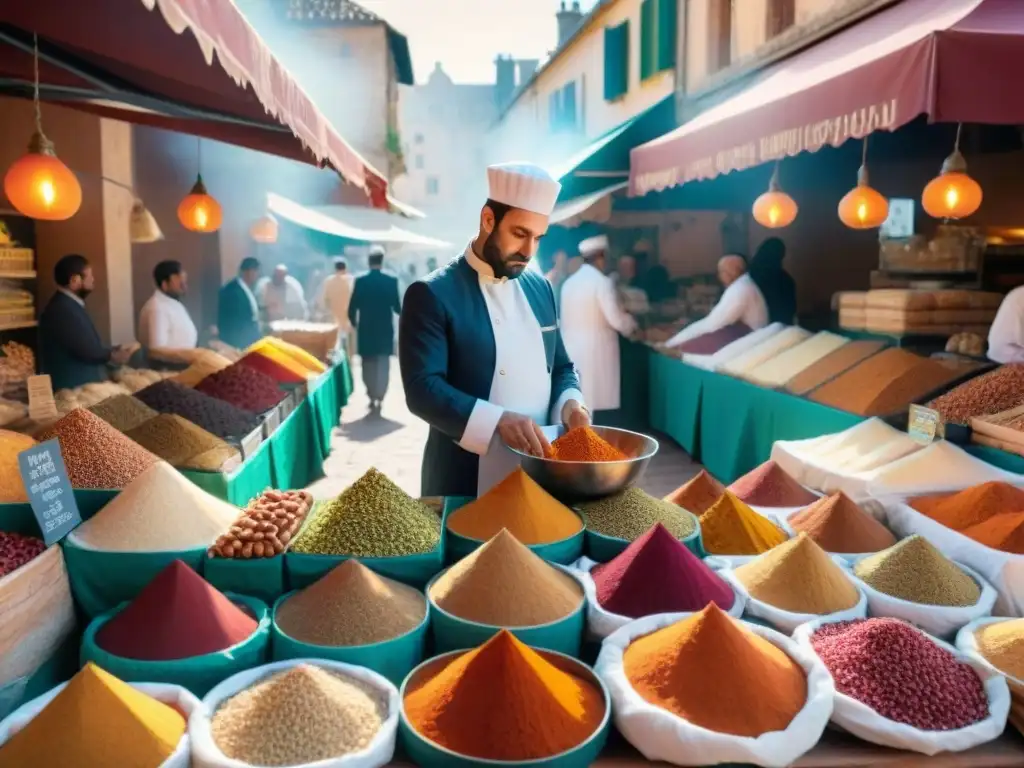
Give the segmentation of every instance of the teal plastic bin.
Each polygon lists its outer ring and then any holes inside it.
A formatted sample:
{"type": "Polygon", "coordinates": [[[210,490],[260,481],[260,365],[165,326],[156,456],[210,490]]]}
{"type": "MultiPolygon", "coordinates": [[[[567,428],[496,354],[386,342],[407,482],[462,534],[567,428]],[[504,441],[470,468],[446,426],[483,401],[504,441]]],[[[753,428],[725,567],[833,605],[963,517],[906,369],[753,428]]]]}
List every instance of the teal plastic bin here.
{"type": "MultiPolygon", "coordinates": [[[[578,533],[566,539],[552,543],[528,545],[529,549],[546,561],[563,565],[571,565],[584,553],[584,531],[582,527],[578,533]]],[[[449,530],[446,523],[444,532],[446,563],[451,565],[467,556],[484,543],[480,540],[462,536],[449,530]]],[[[445,523],[450,514],[474,500],[473,497],[458,496],[460,497],[447,497],[445,501],[445,523]]]]}
{"type": "MultiPolygon", "coordinates": [[[[29,503],[0,503],[0,531],[39,537],[43,536],[29,503]]],[[[75,489],[73,493],[83,522],[91,517],[121,492],[117,490],[107,490],[75,489]]]]}
{"type": "MultiPolygon", "coordinates": [[[[587,554],[590,559],[603,564],[613,559],[623,552],[632,542],[625,539],[610,537],[588,529],[585,532],[587,554]]],[[[695,555],[700,558],[706,557],[706,553],[703,547],[699,521],[694,517],[695,527],[694,532],[680,541],[695,555]]]]}
{"type": "Polygon", "coordinates": [[[430,589],[440,574],[426,587],[431,621],[431,634],[434,641],[434,651],[439,654],[480,646],[503,628],[507,629],[528,646],[550,650],[570,657],[579,658],[585,624],[586,598],[582,600],[578,609],[564,618],[547,624],[530,627],[505,627],[483,624],[459,618],[438,607],[430,596],[430,589]]]}
{"type": "Polygon", "coordinates": [[[87,617],[91,619],[135,598],[167,565],[179,559],[201,575],[206,553],[206,548],[178,551],[146,553],[128,552],[112,552],[90,549],[76,545],[72,539],[65,539],[63,543],[64,554],[73,596],[77,604],[87,617]]]}
{"type": "Polygon", "coordinates": [[[429,602],[423,621],[416,627],[403,635],[378,643],[355,646],[325,646],[306,643],[290,637],[277,625],[276,614],[280,605],[296,592],[290,592],[277,600],[273,607],[271,626],[272,640],[272,661],[295,659],[319,658],[362,666],[379,673],[399,687],[405,678],[424,658],[430,615],[429,602]]]}
{"type": "Polygon", "coordinates": [[[204,556],[202,568],[204,578],[212,585],[221,591],[249,595],[257,598],[271,605],[286,592],[285,577],[284,554],[268,558],[241,559],[204,556]]]}
{"type": "Polygon", "coordinates": [[[422,768],[477,768],[482,765],[489,766],[513,766],[517,768],[585,768],[595,763],[605,747],[611,724],[611,704],[609,692],[604,684],[590,668],[577,660],[556,652],[535,648],[545,659],[560,669],[589,681],[601,691],[605,706],[604,717],[595,732],[585,741],[573,749],[545,759],[518,761],[499,761],[463,756],[424,738],[412,727],[405,713],[404,706],[407,691],[419,684],[421,680],[432,677],[461,652],[447,653],[428,660],[412,671],[401,686],[399,699],[403,702],[400,714],[398,739],[411,763],[422,768]]]}
{"type": "Polygon", "coordinates": [[[226,594],[234,603],[246,609],[258,622],[258,629],[245,641],[223,651],[180,660],[145,661],[120,657],[101,649],[96,643],[96,634],[102,626],[126,606],[121,606],[94,619],[87,628],[83,637],[80,660],[83,665],[91,661],[125,682],[153,682],[175,684],[186,688],[200,698],[216,685],[234,674],[266,663],[269,651],[270,629],[270,613],[266,604],[254,598],[236,594],[226,594]]]}

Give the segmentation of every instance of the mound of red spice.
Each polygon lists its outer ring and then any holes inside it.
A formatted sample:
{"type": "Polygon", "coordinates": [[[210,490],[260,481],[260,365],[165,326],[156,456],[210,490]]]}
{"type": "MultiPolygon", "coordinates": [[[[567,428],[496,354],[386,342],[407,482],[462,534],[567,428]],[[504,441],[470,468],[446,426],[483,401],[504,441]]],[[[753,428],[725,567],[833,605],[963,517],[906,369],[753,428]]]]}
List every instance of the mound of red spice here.
{"type": "Polygon", "coordinates": [[[16,533],[0,532],[0,578],[16,570],[29,562],[44,552],[46,547],[43,541],[35,537],[26,536],[16,533]]]}
{"type": "Polygon", "coordinates": [[[702,469],[697,475],[668,495],[663,499],[685,509],[698,516],[703,514],[714,505],[725,492],[725,487],[706,470],[702,469]]]}
{"type": "Polygon", "coordinates": [[[764,507],[796,507],[808,505],[817,501],[818,497],[800,484],[773,461],[769,460],[737,480],[728,487],[729,491],[749,505],[764,507]]]}
{"type": "Polygon", "coordinates": [[[246,365],[237,363],[212,374],[204,379],[195,388],[202,393],[221,400],[249,412],[262,413],[273,408],[285,398],[286,394],[271,377],[246,365]]]}
{"type": "Polygon", "coordinates": [[[599,434],[589,427],[575,427],[562,435],[551,444],[551,454],[547,457],[560,461],[583,462],[601,462],[622,461],[629,458],[626,454],[602,438],[599,434]]]}
{"type": "Polygon", "coordinates": [[[257,352],[252,352],[242,357],[237,363],[253,369],[271,378],[275,381],[282,384],[297,384],[305,382],[306,378],[257,352]]]}
{"type": "Polygon", "coordinates": [[[658,523],[610,562],[595,567],[590,573],[595,583],[598,603],[610,613],[635,618],[661,613],[701,611],[712,601],[727,612],[733,605],[736,597],[731,587],[670,533],[662,524],[658,523]]]}
{"type": "Polygon", "coordinates": [[[258,629],[258,623],[180,560],[175,560],[161,571],[126,607],[103,625],[96,634],[96,643],[101,649],[120,657],[146,661],[159,661],[183,659],[226,650],[246,640],[258,629]]]}
{"type": "Polygon", "coordinates": [[[831,673],[838,691],[859,701],[887,719],[927,731],[946,731],[966,727],[986,718],[990,712],[982,680],[971,667],[906,623],[892,618],[871,618],[823,625],[811,637],[812,646],[831,673]]]}

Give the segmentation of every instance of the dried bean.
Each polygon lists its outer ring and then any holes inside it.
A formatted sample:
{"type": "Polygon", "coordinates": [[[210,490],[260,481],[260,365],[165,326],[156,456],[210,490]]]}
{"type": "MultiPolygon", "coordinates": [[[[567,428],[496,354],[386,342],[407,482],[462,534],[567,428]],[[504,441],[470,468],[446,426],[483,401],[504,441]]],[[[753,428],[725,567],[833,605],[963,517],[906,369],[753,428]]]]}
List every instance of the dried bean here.
{"type": "Polygon", "coordinates": [[[151,408],[161,413],[177,414],[222,439],[243,437],[254,430],[259,424],[258,418],[244,410],[222,401],[181,385],[171,380],[164,380],[137,392],[135,396],[151,408]]]}

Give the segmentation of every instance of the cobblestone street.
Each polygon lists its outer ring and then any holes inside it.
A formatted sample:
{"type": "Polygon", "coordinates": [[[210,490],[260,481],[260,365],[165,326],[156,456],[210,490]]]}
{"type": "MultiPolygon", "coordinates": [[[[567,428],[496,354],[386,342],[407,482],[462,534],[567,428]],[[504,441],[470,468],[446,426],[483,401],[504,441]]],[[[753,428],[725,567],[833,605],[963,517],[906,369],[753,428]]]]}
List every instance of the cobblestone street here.
{"type": "MultiPolygon", "coordinates": [[[[317,498],[328,498],[339,493],[371,467],[375,467],[393,480],[408,493],[417,497],[420,490],[420,464],[428,430],[427,425],[407,410],[402,389],[397,358],[392,358],[390,386],[380,415],[370,413],[368,400],[361,378],[359,362],[357,357],[353,363],[355,390],[347,406],[343,409],[340,427],[335,430],[331,454],[324,466],[326,477],[309,487],[317,498]]],[[[659,435],[660,449],[640,484],[645,490],[658,497],[665,495],[694,474],[699,468],[670,438],[659,435]]]]}

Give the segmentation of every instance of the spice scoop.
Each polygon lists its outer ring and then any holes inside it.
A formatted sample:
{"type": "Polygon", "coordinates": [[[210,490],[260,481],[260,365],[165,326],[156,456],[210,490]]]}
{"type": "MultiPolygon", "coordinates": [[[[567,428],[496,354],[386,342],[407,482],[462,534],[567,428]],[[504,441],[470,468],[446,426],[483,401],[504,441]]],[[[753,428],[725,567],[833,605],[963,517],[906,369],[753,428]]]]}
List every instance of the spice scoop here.
{"type": "MultiPolygon", "coordinates": [[[[584,500],[600,498],[620,491],[638,481],[660,446],[655,439],[640,433],[609,427],[595,426],[587,428],[602,441],[625,456],[621,459],[585,460],[561,460],[557,458],[534,456],[511,447],[508,448],[520,458],[520,464],[524,471],[549,493],[564,503],[569,504],[584,500]]],[[[549,443],[554,444],[569,431],[562,425],[540,427],[549,443]]]]}

